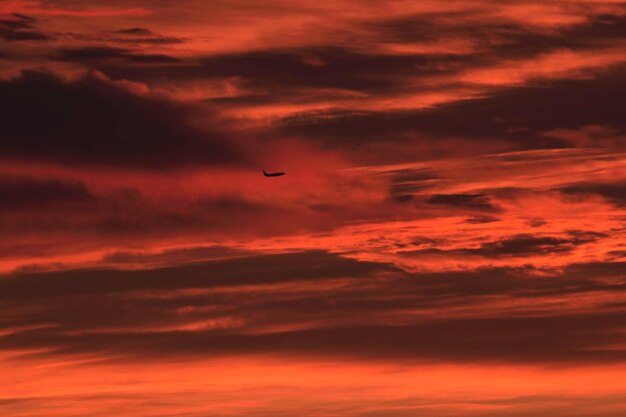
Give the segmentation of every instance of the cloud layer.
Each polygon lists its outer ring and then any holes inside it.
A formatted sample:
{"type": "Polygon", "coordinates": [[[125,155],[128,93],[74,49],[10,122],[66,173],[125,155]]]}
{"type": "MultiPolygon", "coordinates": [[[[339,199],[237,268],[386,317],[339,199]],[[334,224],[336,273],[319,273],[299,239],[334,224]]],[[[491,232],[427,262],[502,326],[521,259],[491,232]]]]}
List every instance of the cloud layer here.
{"type": "Polygon", "coordinates": [[[215,2],[10,0],[0,4],[0,95],[2,122],[0,145],[0,352],[0,411],[3,416],[296,416],[471,416],[572,415],[623,416],[625,411],[626,213],[626,127],[622,108],[626,85],[626,3],[619,1],[417,1],[363,2],[259,1],[215,2]],[[262,170],[287,172],[282,178],[264,178],[262,170]]]}

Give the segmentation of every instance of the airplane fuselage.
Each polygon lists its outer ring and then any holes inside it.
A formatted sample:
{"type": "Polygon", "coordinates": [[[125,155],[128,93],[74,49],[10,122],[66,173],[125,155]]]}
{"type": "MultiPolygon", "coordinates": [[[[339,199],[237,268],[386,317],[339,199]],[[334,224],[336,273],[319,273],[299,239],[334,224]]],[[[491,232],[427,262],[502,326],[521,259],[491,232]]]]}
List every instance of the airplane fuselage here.
{"type": "Polygon", "coordinates": [[[282,176],[286,174],[283,172],[268,173],[265,171],[263,171],[264,176],[267,177],[273,177],[282,176]]]}

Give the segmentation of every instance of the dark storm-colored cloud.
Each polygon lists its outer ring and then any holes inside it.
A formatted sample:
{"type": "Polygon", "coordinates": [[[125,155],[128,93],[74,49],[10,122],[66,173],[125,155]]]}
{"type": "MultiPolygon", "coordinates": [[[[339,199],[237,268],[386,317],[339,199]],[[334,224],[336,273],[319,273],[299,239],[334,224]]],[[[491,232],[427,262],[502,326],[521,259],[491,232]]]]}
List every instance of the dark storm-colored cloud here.
{"type": "MultiPolygon", "coordinates": [[[[156,78],[165,73],[172,79],[217,78],[239,77],[246,86],[261,91],[271,89],[273,93],[314,88],[336,88],[363,92],[388,94],[393,90],[402,91],[408,79],[413,83],[421,77],[457,73],[462,70],[492,65],[509,58],[528,58],[559,49],[593,49],[604,44],[609,45],[621,36],[623,17],[608,15],[594,17],[586,23],[562,30],[549,31],[529,31],[528,27],[507,23],[478,21],[470,18],[476,12],[409,16],[384,22],[368,22],[364,26],[381,45],[391,42],[398,43],[448,41],[450,37],[475,41],[479,48],[464,54],[441,52],[427,52],[402,55],[386,53],[375,48],[357,49],[330,46],[271,49],[207,57],[196,57],[184,65],[144,68],[140,69],[120,63],[115,64],[91,63],[113,77],[143,80],[156,78]]],[[[132,39],[155,34],[146,28],[136,27],[115,31],[132,39]]],[[[226,100],[272,100],[271,95],[262,94],[232,98],[226,100]]],[[[421,86],[421,91],[427,89],[430,83],[421,86]]]]}
{"type": "Polygon", "coordinates": [[[17,14],[13,14],[10,19],[0,19],[0,25],[4,27],[16,29],[22,29],[31,28],[34,20],[25,16],[17,14]]]}
{"type": "Polygon", "coordinates": [[[133,27],[131,28],[123,29],[112,32],[123,36],[110,39],[111,41],[123,43],[136,44],[179,44],[185,42],[185,39],[171,36],[162,36],[153,32],[149,29],[140,27],[133,27]]]}
{"type": "Polygon", "coordinates": [[[455,208],[471,210],[496,212],[501,210],[491,204],[490,199],[487,195],[481,194],[436,194],[426,199],[428,204],[448,206],[455,208]]]}
{"type": "Polygon", "coordinates": [[[242,96],[218,99],[223,104],[269,103],[279,101],[305,101],[320,93],[320,89],[333,89],[374,94],[388,94],[402,91],[407,79],[421,76],[452,73],[463,65],[467,65],[477,59],[473,56],[445,54],[407,56],[359,52],[335,47],[303,47],[301,48],[269,50],[193,58],[170,65],[163,65],[146,68],[139,68],[124,62],[83,62],[116,78],[139,80],[155,80],[165,75],[171,80],[187,80],[237,78],[250,93],[242,96]]]}
{"type": "Polygon", "coordinates": [[[613,41],[626,38],[626,15],[600,14],[592,18],[589,24],[577,25],[563,33],[563,38],[569,39],[575,42],[579,42],[583,43],[587,46],[592,45],[602,40],[613,41]]]}
{"type": "Polygon", "coordinates": [[[618,250],[614,251],[611,251],[607,252],[607,254],[610,258],[615,260],[617,259],[621,259],[626,258],[626,250],[618,250]]]}
{"type": "MultiPolygon", "coordinates": [[[[204,194],[201,186],[198,195],[186,195],[175,198],[150,195],[150,190],[125,187],[121,184],[109,188],[100,186],[91,198],[80,198],[78,187],[82,184],[72,181],[65,181],[63,189],[54,181],[44,179],[18,184],[11,182],[4,195],[8,200],[0,204],[0,208],[10,221],[0,222],[0,234],[17,234],[40,235],[43,231],[50,236],[58,234],[65,236],[69,232],[77,239],[87,242],[117,241],[128,239],[148,241],[174,235],[225,236],[235,233],[240,237],[274,236],[299,230],[326,230],[345,218],[336,219],[337,214],[346,214],[347,219],[355,215],[343,206],[332,206],[321,212],[312,212],[306,204],[286,207],[275,202],[254,199],[231,190],[213,195],[204,194]],[[14,200],[9,199],[9,193],[21,195],[14,200]],[[52,194],[60,194],[55,200],[52,194]]],[[[58,243],[51,237],[48,245],[51,249],[58,247],[58,243]]],[[[138,169],[154,169],[151,165],[132,166],[138,169]]],[[[174,165],[164,168],[178,168],[174,165]]]]}
{"type": "Polygon", "coordinates": [[[611,201],[618,205],[622,206],[626,204],[626,182],[620,181],[621,182],[607,183],[602,182],[592,183],[582,183],[568,186],[560,189],[563,192],[574,195],[598,195],[611,201]]]}
{"type": "Polygon", "coordinates": [[[472,224],[481,224],[494,222],[502,220],[500,218],[492,216],[474,216],[465,220],[465,223],[472,224]]]}
{"type": "Polygon", "coordinates": [[[1,296],[5,299],[26,299],[70,295],[109,293],[144,290],[168,290],[190,288],[206,288],[252,284],[273,283],[307,279],[324,279],[365,274],[392,269],[389,265],[351,260],[321,251],[312,251],[291,254],[263,255],[245,257],[150,270],[120,270],[112,269],[63,271],[43,273],[19,273],[0,280],[1,296]]]}
{"type": "Polygon", "coordinates": [[[50,39],[49,36],[39,32],[28,30],[14,30],[7,28],[2,28],[0,25],[0,39],[7,41],[45,41],[50,39]]]}
{"type": "Polygon", "coordinates": [[[574,264],[548,277],[534,274],[534,268],[488,268],[471,271],[429,273],[405,273],[385,264],[352,260],[318,251],[289,254],[249,256],[182,266],[135,271],[121,270],[76,270],[40,273],[20,273],[0,279],[0,301],[19,315],[0,318],[3,327],[27,326],[31,328],[0,338],[0,349],[51,348],[59,353],[110,353],[154,359],[169,356],[247,354],[314,355],[426,361],[468,361],[522,363],[549,363],[572,362],[605,363],[624,360],[625,352],[594,350],[605,345],[623,343],[623,311],[597,306],[595,313],[552,309],[526,316],[504,310],[496,316],[456,317],[443,318],[436,312],[479,303],[485,295],[512,299],[534,298],[539,302],[545,297],[604,292],[615,294],[626,291],[624,263],[574,264]],[[320,285],[347,277],[358,280],[350,286],[314,292],[306,288],[295,293],[272,290],[274,284],[296,285],[314,280],[320,285]],[[225,321],[243,319],[242,327],[216,327],[209,330],[182,331],[168,330],[190,321],[225,321]],[[428,312],[411,324],[383,324],[375,317],[389,317],[398,312],[428,312]],[[298,324],[308,322],[326,323],[309,329],[253,334],[265,326],[298,324]],[[266,285],[266,291],[248,285],[266,285]],[[138,298],[135,292],[148,294],[138,298]]]}
{"type": "Polygon", "coordinates": [[[123,29],[115,31],[115,33],[126,34],[124,35],[143,36],[147,36],[154,35],[154,33],[150,30],[146,28],[137,27],[133,27],[131,28],[123,29]]]}
{"type": "Polygon", "coordinates": [[[495,241],[483,243],[477,248],[471,248],[444,250],[436,248],[424,249],[404,252],[405,254],[416,255],[436,255],[459,256],[479,256],[489,258],[496,258],[504,256],[522,257],[533,256],[548,255],[554,253],[569,252],[573,250],[578,246],[593,242],[603,237],[585,233],[581,234],[571,233],[567,237],[543,236],[536,236],[528,234],[522,234],[495,241]]]}
{"type": "Polygon", "coordinates": [[[86,76],[74,81],[66,82],[49,73],[34,71],[27,71],[17,78],[0,81],[0,94],[3,98],[3,134],[0,140],[0,148],[5,156],[16,156],[42,159],[65,163],[83,163],[111,165],[127,165],[141,167],[174,167],[186,164],[229,165],[245,163],[245,158],[234,142],[227,125],[210,113],[204,115],[209,121],[210,130],[204,130],[189,124],[189,118],[194,115],[194,108],[158,98],[131,93],[123,87],[95,76],[86,76]]]}
{"type": "Polygon", "coordinates": [[[443,73],[455,64],[465,63],[470,57],[450,55],[414,56],[368,54],[337,48],[303,48],[294,50],[255,52],[238,55],[225,55],[206,59],[201,62],[207,74],[222,77],[238,76],[248,81],[252,86],[270,88],[298,87],[303,88],[338,88],[361,91],[382,92],[404,84],[406,78],[419,75],[443,73]]]}
{"type": "Polygon", "coordinates": [[[578,51],[595,49],[601,46],[613,46],[615,42],[626,37],[624,26],[626,20],[625,16],[609,15],[599,15],[589,17],[588,21],[561,29],[549,31],[533,31],[526,27],[510,24],[493,23],[482,25],[469,25],[457,27],[455,32],[460,36],[470,36],[476,39],[481,40],[490,46],[490,55],[500,58],[523,58],[555,50],[574,50],[578,51]]]}
{"type": "Polygon", "coordinates": [[[558,48],[581,49],[593,48],[603,44],[609,45],[612,41],[626,37],[624,26],[626,19],[623,15],[605,14],[589,16],[585,22],[551,30],[534,30],[521,22],[517,23],[471,18],[479,16],[474,12],[454,13],[440,13],[426,16],[422,14],[384,21],[374,26],[383,38],[396,42],[415,42],[434,41],[446,36],[474,40],[485,46],[489,46],[492,53],[497,53],[502,57],[515,57],[526,56],[558,48]]]}
{"type": "MultiPolygon", "coordinates": [[[[53,272],[17,273],[0,281],[2,300],[7,303],[15,302],[22,305],[33,303],[49,309],[48,319],[53,320],[56,309],[63,305],[59,300],[82,300],[90,304],[99,300],[142,309],[144,304],[150,308],[219,307],[253,317],[255,322],[264,324],[309,318],[362,318],[377,312],[391,312],[397,309],[443,308],[467,303],[470,298],[491,295],[537,297],[604,291],[618,292],[626,290],[623,263],[612,263],[607,270],[599,269],[592,264],[575,265],[547,278],[534,275],[534,268],[486,268],[473,271],[406,274],[386,264],[354,261],[318,251],[300,253],[276,255],[239,255],[234,258],[198,262],[193,264],[142,270],[76,270],[53,272]],[[344,290],[304,291],[296,303],[291,297],[284,298],[272,291],[262,293],[253,288],[247,289],[249,285],[296,284],[314,279],[322,286],[325,280],[337,280],[345,277],[359,280],[344,290]],[[138,299],[127,296],[135,291],[156,292],[165,295],[164,291],[185,290],[214,290],[222,288],[240,289],[239,292],[180,293],[170,297],[155,296],[138,299]],[[379,273],[386,273],[384,281],[376,278],[379,273]]],[[[128,322],[123,316],[111,317],[118,325],[141,325],[149,315],[135,314],[128,322]]],[[[82,328],[99,327],[87,318],[78,318],[72,322],[82,328]]],[[[185,251],[174,255],[196,256],[200,259],[206,259],[207,253],[185,251]]],[[[149,259],[150,264],[156,260],[175,261],[171,254],[149,259]]],[[[217,309],[208,311],[210,317],[220,317],[226,312],[217,309]]],[[[168,309],[163,315],[172,314],[168,309]]],[[[63,307],[71,309],[71,304],[63,307]]]]}
{"type": "MultiPolygon", "coordinates": [[[[0,317],[0,327],[27,326],[45,321],[59,327],[59,331],[94,330],[110,327],[147,326],[170,326],[179,324],[182,312],[187,311],[186,318],[194,320],[223,319],[232,313],[255,316],[260,321],[274,320],[272,314],[280,308],[281,299],[273,308],[263,307],[268,301],[261,291],[247,290],[247,286],[295,284],[315,279],[319,284],[347,276],[364,278],[383,272],[394,271],[393,267],[384,264],[354,261],[320,251],[311,251],[302,253],[271,255],[238,255],[236,259],[223,259],[149,270],[82,270],[36,273],[19,273],[0,279],[0,303],[19,309],[27,305],[35,306],[31,313],[8,317],[0,317]],[[135,298],[135,292],[160,293],[165,296],[135,298]],[[219,288],[230,288],[233,292],[222,292],[219,288]],[[85,315],[76,313],[87,309],[91,312],[85,315]],[[180,291],[172,296],[166,294],[173,291],[180,291]]],[[[206,259],[207,253],[185,251],[184,256],[206,259]]],[[[167,254],[166,262],[176,261],[179,254],[167,254]]],[[[164,259],[149,259],[152,264],[164,259]]],[[[307,302],[301,309],[311,305],[307,302]]]]}
{"type": "Polygon", "coordinates": [[[223,246],[207,246],[205,247],[198,247],[175,249],[168,250],[157,254],[149,254],[138,252],[114,252],[107,255],[103,258],[103,262],[121,265],[128,264],[142,264],[149,265],[162,264],[166,265],[183,264],[192,259],[196,262],[207,260],[218,259],[239,258],[253,255],[252,251],[238,250],[223,246]]]}
{"type": "MultiPolygon", "coordinates": [[[[440,16],[417,16],[382,23],[373,31],[380,42],[421,42],[438,40],[441,27],[445,27],[447,36],[476,40],[478,48],[465,54],[437,53],[418,53],[410,55],[394,55],[375,50],[352,49],[339,47],[309,47],[277,49],[181,59],[176,62],[168,62],[172,57],[158,54],[146,55],[121,48],[87,48],[61,51],[59,58],[96,68],[113,77],[157,83],[161,79],[188,81],[205,79],[236,80],[243,94],[206,100],[227,109],[236,110],[238,106],[259,106],[277,104],[302,104],[340,100],[348,93],[392,96],[410,91],[441,93],[463,86],[463,82],[453,82],[454,75],[473,69],[489,68],[509,59],[530,59],[558,50],[591,51],[603,45],[610,46],[620,37],[623,18],[606,15],[594,16],[586,23],[551,31],[534,31],[525,26],[491,21],[487,23],[447,14],[440,16]],[[441,85],[429,81],[429,77],[444,75],[452,80],[441,85]]],[[[485,96],[479,99],[458,101],[421,110],[370,110],[348,111],[339,104],[337,109],[296,113],[277,125],[278,131],[267,132],[267,138],[296,135],[334,147],[353,147],[377,141],[409,141],[426,149],[433,147],[433,138],[461,138],[487,146],[496,142],[500,148],[515,150],[570,147],[577,145],[563,138],[544,134],[546,130],[597,125],[613,127],[618,132],[625,129],[616,98],[622,90],[626,93],[620,67],[592,78],[529,84],[525,87],[485,90],[485,96]]],[[[400,202],[411,201],[411,193],[395,190],[391,197],[400,202]]],[[[127,28],[129,39],[138,38],[145,28],[127,28]]],[[[450,144],[446,149],[455,149],[458,144],[450,144]]],[[[438,139],[439,147],[446,148],[445,144],[438,139]]]]}
{"type": "MultiPolygon", "coordinates": [[[[475,9],[471,11],[435,13],[426,15],[406,16],[379,23],[373,26],[382,39],[400,44],[415,42],[443,42],[460,39],[471,42],[477,49],[472,51],[470,45],[467,52],[471,57],[466,58],[460,68],[452,64],[448,69],[455,70],[462,76],[463,72],[475,68],[497,67],[500,63],[518,59],[521,65],[527,60],[540,57],[556,51],[572,51],[576,53],[584,53],[613,47],[626,38],[626,17],[621,13],[588,15],[582,22],[549,30],[534,28],[522,20],[516,22],[482,17],[484,10],[475,9]]],[[[415,120],[415,128],[407,131],[421,131],[419,125],[426,125],[425,132],[447,136],[466,133],[477,137],[483,134],[490,136],[498,135],[515,141],[523,139],[524,120],[517,121],[513,118],[497,120],[500,126],[492,126],[498,118],[497,106],[492,109],[485,109],[484,115],[471,112],[465,117],[462,110],[455,114],[461,125],[456,129],[456,123],[446,126],[442,123],[439,128],[458,130],[451,133],[433,131],[428,127],[429,121],[417,116],[415,120]],[[493,109],[497,110],[490,114],[493,109]]],[[[533,135],[534,147],[550,147],[559,145],[533,135]]],[[[397,115],[383,115],[391,125],[394,121],[402,123],[402,116],[397,119],[397,115]]],[[[490,96],[495,92],[486,90],[486,95],[490,96]]],[[[551,86],[547,84],[538,87],[546,89],[551,86]]],[[[412,117],[414,113],[409,111],[406,117],[412,117]]],[[[514,116],[518,113],[511,112],[510,116],[514,116]]],[[[380,134],[376,131],[371,136],[380,134]]],[[[523,114],[528,112],[521,108],[523,114]]],[[[450,120],[443,116],[442,120],[450,120]]],[[[556,97],[560,93],[555,91],[556,97]]],[[[315,119],[313,113],[310,118],[315,119]]],[[[526,133],[532,135],[532,131],[526,133]]]]}
{"type": "Polygon", "coordinates": [[[126,332],[122,331],[99,334],[58,332],[53,329],[30,330],[6,336],[0,342],[0,347],[7,349],[48,347],[48,354],[74,354],[97,353],[145,360],[197,356],[206,357],[245,354],[271,354],[283,356],[313,356],[429,362],[437,361],[452,362],[547,364],[605,364],[618,363],[626,359],[626,351],[618,348],[603,350],[604,346],[624,343],[625,339],[620,327],[626,317],[623,312],[575,314],[558,317],[514,317],[454,319],[434,319],[411,325],[393,326],[373,325],[332,327],[264,334],[247,334],[218,329],[207,331],[126,332]]]}
{"type": "Polygon", "coordinates": [[[0,177],[0,210],[21,210],[37,208],[38,209],[44,208],[49,209],[51,205],[65,205],[75,203],[82,203],[94,200],[94,197],[85,184],[74,181],[65,181],[53,179],[45,180],[25,177],[19,178],[4,178],[0,177]]]}
{"type": "Polygon", "coordinates": [[[55,58],[62,61],[79,62],[92,62],[118,60],[135,62],[158,63],[169,63],[179,61],[175,58],[164,54],[142,54],[133,52],[131,49],[110,47],[108,46],[94,46],[85,48],[65,49],[61,50],[55,58]]]}
{"type": "MultiPolygon", "coordinates": [[[[594,16],[588,22],[565,29],[550,31],[533,31],[524,25],[476,20],[480,13],[472,11],[460,13],[439,13],[404,17],[398,20],[365,23],[374,39],[382,45],[388,42],[404,43],[445,40],[449,36],[476,41],[480,48],[467,54],[445,53],[419,53],[403,55],[389,54],[375,48],[365,49],[330,46],[272,49],[207,57],[199,56],[175,62],[175,57],[163,54],[143,54],[121,48],[92,45],[88,47],[62,50],[55,58],[80,63],[100,70],[114,78],[154,82],[165,77],[169,80],[220,79],[236,78],[247,93],[240,96],[214,99],[224,107],[251,103],[264,104],[294,102],[319,99],[320,89],[338,89],[370,94],[406,93],[408,83],[422,91],[444,91],[453,86],[433,86],[432,82],[419,82],[424,77],[447,74],[453,75],[469,69],[489,67],[509,58],[528,58],[559,49],[592,49],[620,38],[623,18],[609,15],[594,16]]],[[[521,126],[503,119],[495,123],[484,114],[463,116],[464,109],[458,110],[459,124],[442,123],[448,116],[439,116],[430,112],[385,113],[374,112],[353,118],[345,115],[343,109],[325,114],[313,113],[300,115],[288,121],[285,129],[333,140],[339,138],[346,143],[351,138],[365,139],[398,137],[398,133],[425,132],[443,135],[454,135],[467,132],[471,136],[503,136],[518,142],[523,142],[523,133],[513,131],[521,126]],[[338,119],[336,126],[328,117],[338,119]]],[[[146,27],[131,27],[114,31],[122,42],[166,42],[167,37],[160,37],[146,27]]],[[[523,143],[522,147],[562,146],[563,140],[534,136],[531,143],[523,143]]]]}
{"type": "MultiPolygon", "coordinates": [[[[119,37],[111,38],[110,41],[120,43],[127,44],[131,44],[142,45],[140,44],[155,45],[180,44],[186,42],[186,39],[177,37],[165,36],[151,36],[149,37],[119,37]]],[[[174,62],[174,57],[169,57],[172,58],[170,61],[163,61],[166,62],[174,62]]],[[[166,56],[168,55],[160,54],[161,56],[166,56]]],[[[158,56],[159,54],[155,54],[158,56]]]]}
{"type": "Polygon", "coordinates": [[[544,254],[560,252],[569,252],[577,245],[590,242],[590,239],[564,238],[560,238],[547,236],[545,237],[529,235],[518,235],[513,237],[494,242],[486,243],[481,245],[480,249],[471,252],[485,256],[524,256],[544,254]]]}
{"type": "Polygon", "coordinates": [[[390,173],[390,181],[391,183],[389,192],[391,200],[400,203],[407,203],[415,200],[414,195],[415,192],[422,191],[429,188],[430,186],[429,182],[438,178],[434,173],[427,169],[416,170],[408,169],[404,169],[402,170],[397,170],[390,173]]]}
{"type": "Polygon", "coordinates": [[[33,17],[22,13],[12,13],[12,16],[14,16],[25,21],[33,22],[37,20],[33,17]]]}
{"type": "Polygon", "coordinates": [[[33,28],[36,19],[19,13],[12,14],[13,19],[0,19],[0,39],[7,41],[45,41],[50,39],[50,36],[33,28]]]}
{"type": "MultiPolygon", "coordinates": [[[[621,131],[626,130],[626,123],[622,113],[620,97],[626,94],[626,81],[623,76],[624,67],[616,67],[589,78],[538,83],[524,87],[507,88],[495,91],[483,98],[453,102],[422,110],[383,112],[365,112],[350,115],[330,114],[322,118],[315,115],[309,120],[302,114],[294,123],[287,120],[282,130],[287,133],[308,136],[331,144],[341,138],[340,144],[352,143],[385,138],[392,140],[400,140],[408,135],[424,135],[440,137],[462,137],[482,143],[495,139],[508,141],[515,149],[525,149],[572,146],[570,141],[554,137],[547,137],[542,133],[557,128],[575,129],[591,125],[608,126],[621,131]]],[[[413,137],[417,142],[427,140],[413,137]]]]}
{"type": "Polygon", "coordinates": [[[602,276],[607,277],[626,277],[626,262],[604,262],[598,261],[598,262],[578,264],[573,264],[567,267],[567,271],[571,276],[580,277],[602,276]]]}

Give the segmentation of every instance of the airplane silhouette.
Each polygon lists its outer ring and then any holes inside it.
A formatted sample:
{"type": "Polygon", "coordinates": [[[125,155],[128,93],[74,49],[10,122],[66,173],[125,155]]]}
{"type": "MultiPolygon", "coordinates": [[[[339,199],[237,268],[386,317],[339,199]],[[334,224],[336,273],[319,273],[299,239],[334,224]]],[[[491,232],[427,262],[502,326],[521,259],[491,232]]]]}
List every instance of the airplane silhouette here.
{"type": "Polygon", "coordinates": [[[283,172],[268,173],[264,170],[263,169],[263,173],[265,177],[273,177],[282,176],[286,174],[283,172]]]}

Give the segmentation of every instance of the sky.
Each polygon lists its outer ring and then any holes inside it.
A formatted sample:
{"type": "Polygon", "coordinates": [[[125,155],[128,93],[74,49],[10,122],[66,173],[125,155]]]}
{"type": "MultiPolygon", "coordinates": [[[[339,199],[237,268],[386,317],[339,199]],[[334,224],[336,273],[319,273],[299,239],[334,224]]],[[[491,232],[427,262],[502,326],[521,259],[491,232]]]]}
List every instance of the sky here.
{"type": "Polygon", "coordinates": [[[614,0],[342,0],[330,1],[292,0],[1,0],[0,9],[0,414],[4,417],[292,417],[496,417],[549,416],[622,417],[626,411],[626,2],[614,0]],[[282,177],[265,178],[261,170],[286,172],[282,177]]]}

